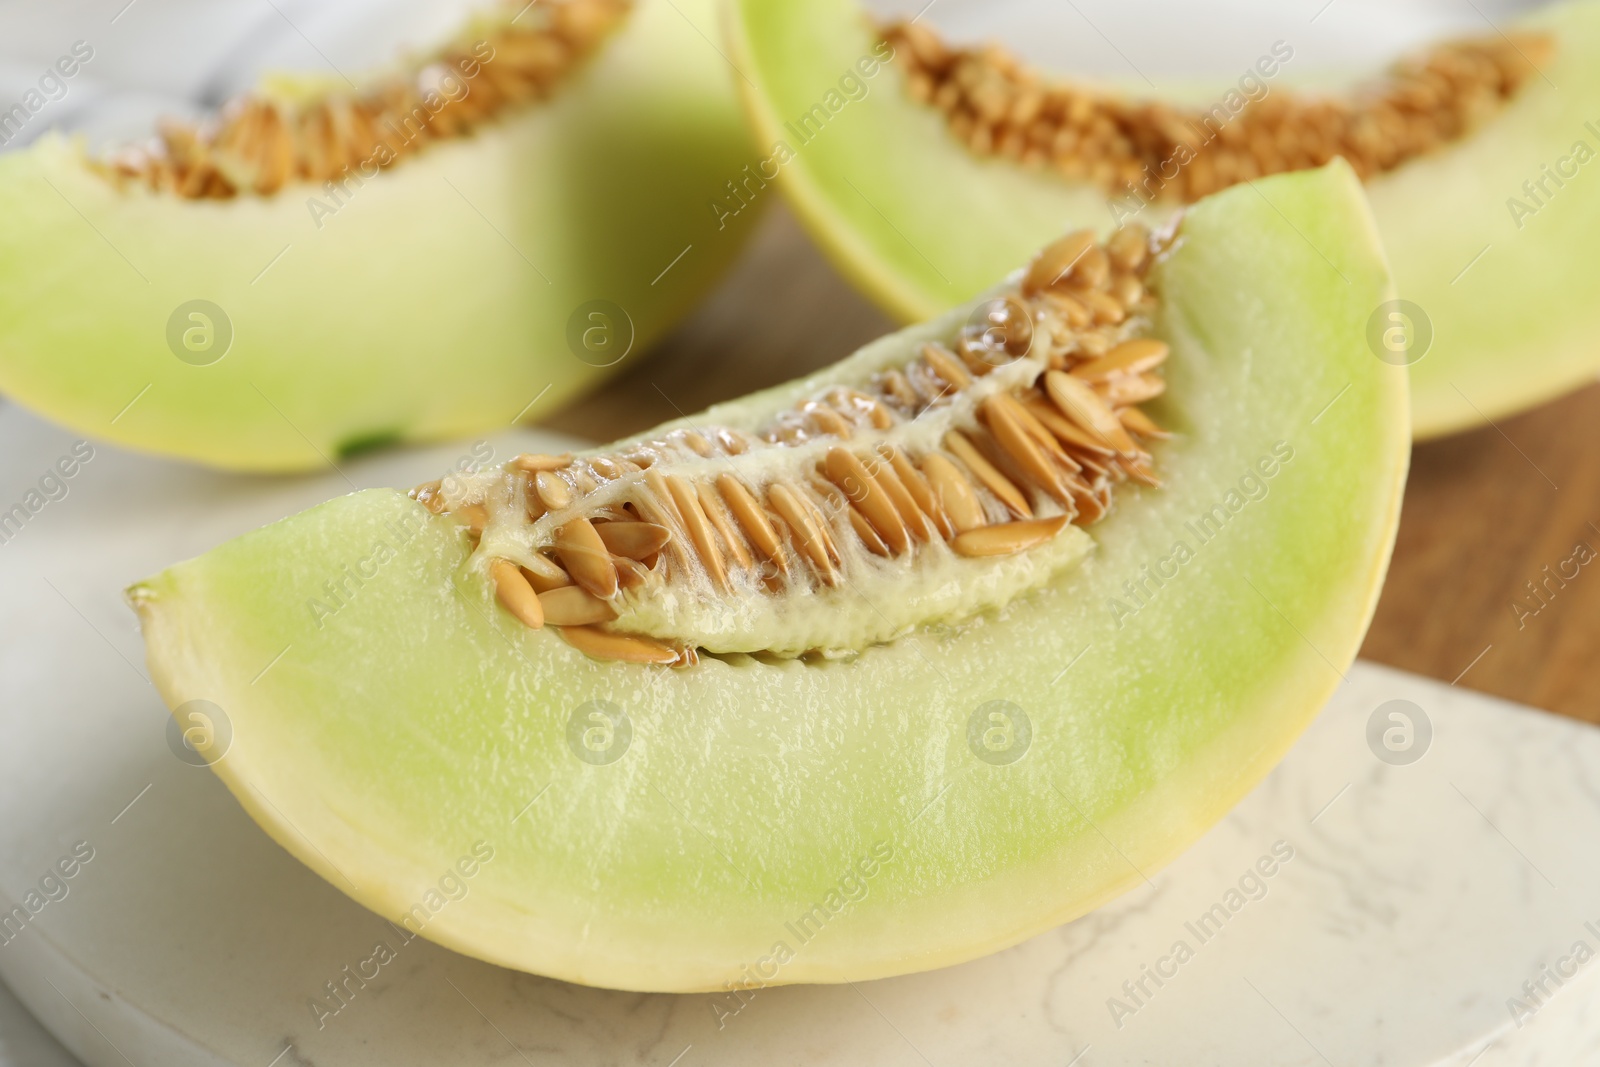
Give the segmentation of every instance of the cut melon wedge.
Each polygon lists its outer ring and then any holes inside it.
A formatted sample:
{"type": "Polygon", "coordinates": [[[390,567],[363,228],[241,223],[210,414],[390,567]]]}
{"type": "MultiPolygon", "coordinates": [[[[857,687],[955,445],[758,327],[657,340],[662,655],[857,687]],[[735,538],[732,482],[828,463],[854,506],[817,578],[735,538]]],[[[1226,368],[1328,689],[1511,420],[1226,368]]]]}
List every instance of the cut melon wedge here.
{"type": "MultiPolygon", "coordinates": [[[[307,469],[375,443],[460,437],[550,412],[612,368],[630,364],[703,294],[736,253],[746,220],[719,230],[704,206],[707,193],[744,165],[749,144],[726,66],[702,35],[715,27],[710,0],[640,0],[632,14],[543,100],[516,104],[469,134],[440,140],[363,180],[357,166],[342,193],[308,181],[292,182],[272,195],[193,200],[110,179],[91,167],[85,146],[54,135],[0,160],[0,208],[9,220],[0,236],[0,389],[19,402],[92,437],[221,467],[260,470],[307,469]]],[[[467,85],[467,101],[493,74],[493,59],[467,85]]]]}
{"type": "MultiPolygon", "coordinates": [[[[1366,350],[1362,323],[1390,285],[1359,184],[1346,165],[1228,191],[1192,207],[1155,274],[1155,333],[1171,345],[1167,394],[1151,409],[1175,434],[1153,448],[1164,488],[1122,487],[1086,558],[1004,605],[958,624],[922,627],[843,659],[718,655],[678,669],[595,660],[499,606],[463,526],[394,490],[357,492],[247,535],[132,588],[154,680],[181,718],[207,700],[232,726],[197,742],[242,804],[278,842],[348,895],[427,938],[498,964],[592,985],[672,991],[866,979],[946,965],[1013,944],[1138,885],[1216,821],[1275,764],[1337,685],[1367,626],[1393,541],[1409,448],[1406,374],[1366,350]],[[994,700],[1013,704],[1007,759],[979,758],[994,700]]],[[[831,369],[655,430],[654,434],[770,415],[960,326],[965,310],[880,341],[831,369]]],[[[835,612],[842,632],[865,607],[794,598],[791,613],[835,612]]]]}
{"type": "MultiPolygon", "coordinates": [[[[1554,57],[1499,111],[1466,137],[1365,183],[1394,272],[1398,295],[1421,309],[1429,322],[1401,321],[1415,338],[1431,327],[1431,347],[1412,368],[1414,433],[1425,438],[1473,426],[1554,397],[1592,379],[1600,366],[1600,307],[1592,298],[1600,223],[1600,183],[1588,173],[1600,150],[1600,66],[1600,2],[1576,0],[1547,6],[1504,28],[1551,34],[1554,57]]],[[[998,157],[980,158],[955,138],[939,109],[912,100],[899,62],[877,69],[874,50],[884,46],[856,0],[734,0],[726,18],[731,49],[748,78],[741,86],[764,154],[782,157],[780,183],[815,236],[845,273],[887,310],[906,321],[925,318],[979,293],[1049,235],[1077,226],[1109,227],[1114,199],[1098,187],[998,157]],[[846,98],[839,79],[869,71],[864,98],[846,98]],[[822,121],[796,126],[820,104],[822,121]]],[[[1163,88],[1161,98],[1209,107],[1231,86],[1163,88]]],[[[1290,90],[1301,72],[1285,68],[1272,83],[1272,93],[1290,90]]],[[[1176,208],[1159,199],[1140,216],[1156,220],[1176,208]]],[[[1122,94],[1133,100],[1153,96],[1141,81],[1122,94]]],[[[1072,80],[1070,71],[1043,74],[1072,80]]]]}

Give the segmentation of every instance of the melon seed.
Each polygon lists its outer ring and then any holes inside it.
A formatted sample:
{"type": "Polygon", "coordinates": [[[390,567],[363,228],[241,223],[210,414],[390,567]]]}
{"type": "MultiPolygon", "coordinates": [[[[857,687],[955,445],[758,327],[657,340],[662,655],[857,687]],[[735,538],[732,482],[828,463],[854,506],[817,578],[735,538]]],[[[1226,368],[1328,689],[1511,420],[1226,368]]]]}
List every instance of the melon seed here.
{"type": "Polygon", "coordinates": [[[702,561],[712,575],[717,584],[725,590],[731,591],[722,555],[716,541],[710,522],[700,504],[696,492],[682,476],[670,475],[665,479],[670,493],[702,561]]]}
{"type": "MultiPolygon", "coordinates": [[[[727,603],[848,586],[871,568],[916,569],[929,552],[980,563],[1038,549],[1071,523],[1088,526],[1106,515],[1120,482],[1158,486],[1153,457],[1134,440],[1167,436],[1136,404],[1163,391],[1168,344],[1149,335],[1154,305],[1145,277],[1168,241],[1131,225],[1100,245],[1079,233],[1054,243],[1036,257],[1016,289],[984,302],[971,324],[850,386],[834,385],[755,425],[675,429],[612,454],[517,456],[501,469],[463,475],[452,515],[495,546],[489,572],[501,603],[532,628],[548,624],[590,657],[683,667],[697,662],[694,639],[653,617],[649,634],[628,628],[653,601],[727,603]],[[493,537],[487,534],[490,501],[502,502],[512,484],[531,498],[526,512],[496,503],[493,537]],[[1139,284],[1132,303],[1119,301],[1116,281],[1124,275],[1139,284]],[[500,557],[521,538],[516,564],[500,557]]],[[[431,511],[447,509],[438,482],[412,491],[431,511]]]]}
{"type": "Polygon", "coordinates": [[[831,585],[837,583],[837,575],[833,568],[831,558],[822,539],[821,531],[794,491],[781,483],[773,485],[769,491],[769,500],[775,512],[790,528],[797,548],[803,553],[825,583],[831,585]]]}
{"type": "Polygon", "coordinates": [[[952,548],[961,555],[974,557],[1012,554],[1042,543],[1060,531],[1069,519],[1064,515],[1046,519],[1026,520],[987,526],[960,534],[951,543],[952,548]]]}
{"type": "Polygon", "coordinates": [[[635,560],[645,560],[659,552],[671,538],[670,531],[667,527],[647,522],[621,520],[596,524],[596,531],[608,552],[635,560]]]}
{"type": "Polygon", "coordinates": [[[633,0],[543,0],[538,4],[506,3],[482,39],[470,47],[453,45],[364,90],[334,93],[302,100],[253,93],[226,104],[216,117],[198,125],[168,120],[151,146],[124,149],[91,163],[104,175],[115,180],[141,182],[151,190],[191,199],[225,199],[240,195],[271,196],[293,181],[321,185],[369,162],[386,168],[425,149],[432,142],[464,137],[519,103],[548,96],[556,84],[594,51],[606,33],[628,13],[633,0]],[[438,96],[438,78],[451,73],[471,81],[472,90],[458,97],[446,96],[438,111],[425,106],[425,98],[438,96]]]}
{"type": "Polygon", "coordinates": [[[1015,514],[1024,518],[1031,518],[1033,513],[1026,499],[1018,488],[1012,483],[981,454],[969,438],[959,431],[951,430],[944,439],[945,448],[968,468],[982,485],[998,498],[1015,514]]]}
{"type": "Polygon", "coordinates": [[[608,599],[617,592],[617,576],[616,569],[592,522],[588,518],[579,517],[566,522],[557,532],[555,544],[557,554],[561,562],[580,585],[602,599],[608,599]]]}
{"type": "Polygon", "coordinates": [[[715,528],[722,542],[727,548],[736,566],[741,569],[750,569],[752,560],[741,539],[734,530],[723,502],[708,483],[702,481],[696,485],[699,502],[708,519],[715,528]]]}
{"type": "Polygon", "coordinates": [[[678,663],[685,654],[661,642],[642,636],[609,632],[590,626],[569,626],[559,628],[558,632],[571,645],[592,658],[645,664],[670,665],[678,663]]]}
{"type": "MultiPolygon", "coordinates": [[[[901,20],[879,29],[907,70],[907,88],[914,99],[944,111],[952,133],[978,155],[1004,155],[1034,166],[1050,165],[1067,180],[1088,180],[1111,192],[1192,202],[1232,184],[1275,173],[1320,167],[1337,156],[1345,157],[1363,179],[1391,170],[1446,143],[1459,140],[1515,98],[1555,48],[1551,36],[1533,33],[1500,34],[1450,42],[1396,65],[1385,80],[1340,99],[1278,91],[1249,103],[1220,129],[1211,111],[1123,99],[1110,93],[1064,82],[1053,84],[994,45],[969,49],[947,47],[927,26],[901,20]]],[[[1086,290],[1098,290],[1107,282],[1109,268],[1131,273],[1143,265],[1145,251],[1138,242],[1114,239],[1103,252],[1091,252],[1092,238],[1081,230],[1053,244],[1030,268],[1021,290],[1030,294],[1075,276],[1086,290]]],[[[1126,304],[1133,287],[1118,279],[1126,304]]]]}
{"type": "Polygon", "coordinates": [[[746,488],[730,474],[722,474],[717,479],[717,488],[739,522],[755,545],[779,571],[786,569],[785,559],[775,531],[770,521],[746,488]]]}
{"type": "Polygon", "coordinates": [[[909,534],[901,517],[887,493],[874,475],[857,456],[843,448],[833,448],[827,453],[824,462],[828,477],[844,491],[846,495],[878,533],[890,550],[897,555],[907,551],[910,545],[909,534]]]}
{"type": "Polygon", "coordinates": [[[520,454],[512,459],[511,466],[515,469],[530,473],[559,470],[571,465],[573,458],[569,452],[558,456],[542,454],[520,454]]]}
{"type": "Polygon", "coordinates": [[[950,517],[952,528],[959,534],[983,526],[986,521],[982,506],[969,482],[949,459],[935,452],[925,460],[923,468],[942,508],[950,517]]]}
{"type": "Polygon", "coordinates": [[[511,613],[528,626],[537,629],[544,625],[545,618],[540,599],[518,567],[508,560],[498,559],[491,564],[490,571],[499,600],[511,613]]]}
{"type": "Polygon", "coordinates": [[[539,594],[538,599],[542,609],[544,621],[552,626],[569,626],[586,625],[610,621],[617,617],[617,612],[608,602],[597,597],[576,585],[567,585],[539,594]]]}
{"type": "Polygon", "coordinates": [[[1071,372],[1074,376],[1093,382],[1121,374],[1141,374],[1160,365],[1168,355],[1169,348],[1166,343],[1155,338],[1141,337],[1122,342],[1104,356],[1073,368],[1071,372]]]}
{"type": "Polygon", "coordinates": [[[1145,413],[1136,407],[1122,408],[1118,413],[1118,417],[1129,431],[1142,437],[1151,438],[1166,438],[1172,436],[1164,430],[1145,413]]]}
{"type": "Polygon", "coordinates": [[[536,491],[541,502],[548,510],[560,510],[568,506],[572,500],[570,487],[555,472],[541,471],[535,477],[536,491]]]}

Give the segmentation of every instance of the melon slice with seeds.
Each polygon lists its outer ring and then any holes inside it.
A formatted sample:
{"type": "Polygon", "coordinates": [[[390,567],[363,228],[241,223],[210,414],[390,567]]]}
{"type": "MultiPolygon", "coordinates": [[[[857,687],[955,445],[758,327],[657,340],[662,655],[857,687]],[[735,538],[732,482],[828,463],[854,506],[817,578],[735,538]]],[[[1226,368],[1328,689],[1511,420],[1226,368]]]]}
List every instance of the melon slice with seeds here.
{"type": "Polygon", "coordinates": [[[656,338],[700,297],[734,255],[746,226],[714,227],[704,196],[744,163],[748,143],[725,65],[701,35],[713,25],[710,0],[501,0],[436,49],[349,85],[341,79],[277,76],[199,125],[167,123],[152,144],[106,149],[54,136],[0,159],[0,203],[9,221],[0,237],[0,391],[88,435],[221,467],[266,470],[308,469],[377,443],[465,436],[550,412],[656,338]]]}
{"type": "Polygon", "coordinates": [[[937,8],[913,22],[874,23],[856,0],[739,0],[729,5],[728,35],[764,158],[816,238],[848,275],[891,313],[913,322],[965,300],[1067,223],[1098,228],[1136,216],[1156,226],[1187,202],[1221,188],[1346,157],[1362,176],[1405,306],[1370,308],[1372,345],[1397,363],[1412,363],[1415,433],[1422,438],[1477,425],[1576,388],[1600,371],[1600,310],[1591,298],[1600,233],[1600,184],[1587,174],[1600,149],[1600,118],[1591,108],[1600,91],[1600,2],[1557,2],[1475,38],[1441,41],[1382,69],[1346,79],[1308,68],[1288,40],[1264,45],[1254,67],[1219,84],[1116,85],[1029,66],[998,45],[941,39],[937,8]]]}
{"type": "Polygon", "coordinates": [[[826,370],[585,453],[519,456],[503,466],[402,491],[356,492],[238,539],[132,588],[155,681],[178,714],[206,700],[231,719],[232,747],[207,753],[240,802],[284,847],[366,906],[452,948],[507,966],[606,987],[679,991],[863,979],[940,966],[999,948],[1076,916],[1141,881],[1209,827],[1276,762],[1338,682],[1366,627],[1393,540],[1408,450],[1405,373],[1368,353],[1360,325],[1389,282],[1356,177],[1342,163],[1202,200],[1169,232],[1125,231],[1103,244],[1069,234],[976,304],[878,341],[826,370]],[[428,905],[440,875],[475,849],[487,853],[462,900],[428,905]]]}

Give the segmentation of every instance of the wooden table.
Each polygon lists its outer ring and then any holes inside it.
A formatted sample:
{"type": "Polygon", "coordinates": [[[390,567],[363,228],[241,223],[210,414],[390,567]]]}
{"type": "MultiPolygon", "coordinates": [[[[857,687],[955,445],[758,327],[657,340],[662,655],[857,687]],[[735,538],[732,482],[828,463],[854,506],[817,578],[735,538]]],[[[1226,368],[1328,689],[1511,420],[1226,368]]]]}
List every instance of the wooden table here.
{"type": "MultiPolygon", "coordinates": [[[[1600,432],[1600,386],[1592,386],[1553,404],[1475,431],[1416,447],[1400,532],[1385,591],[1361,654],[1367,658],[1600,724],[1600,432]],[[1563,584],[1558,572],[1581,542],[1596,559],[1563,584]],[[1531,596],[1529,581],[1541,588],[1542,601],[1531,596]]],[[[632,369],[546,425],[603,441],[820,368],[894,327],[890,321],[836,275],[781,204],[771,209],[740,263],[706,303],[632,369]]]]}

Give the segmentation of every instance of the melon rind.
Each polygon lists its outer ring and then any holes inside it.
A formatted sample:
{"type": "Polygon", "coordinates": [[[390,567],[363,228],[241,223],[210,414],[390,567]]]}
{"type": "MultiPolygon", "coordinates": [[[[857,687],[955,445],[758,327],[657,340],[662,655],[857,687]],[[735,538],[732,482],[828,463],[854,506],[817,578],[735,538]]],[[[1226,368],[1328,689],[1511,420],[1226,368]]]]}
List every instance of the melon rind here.
{"type": "MultiPolygon", "coordinates": [[[[1401,297],[1422,308],[1435,334],[1430,350],[1413,368],[1413,431],[1420,439],[1479,425],[1565,393],[1600,373],[1600,304],[1593,299],[1600,223],[1600,1],[1554,3],[1517,20],[1515,28],[1552,31],[1558,43],[1554,56],[1509,105],[1467,138],[1373,180],[1366,187],[1401,297]],[[1521,187],[1564,159],[1568,181],[1536,204],[1521,187]],[[1587,163],[1573,160],[1576,143],[1586,144],[1587,163]],[[1538,210],[1512,212],[1512,197],[1538,210]]],[[[724,11],[730,50],[748,77],[739,84],[762,152],[770,158],[778,141],[795,150],[777,180],[819,243],[860,288],[903,322],[922,320],[975,295],[1056,233],[1085,225],[1103,231],[1125,216],[1100,189],[1002,159],[976,157],[950,134],[943,113],[909,98],[899,64],[875,71],[861,100],[835,93],[822,132],[802,143],[796,122],[829,95],[879,44],[858,0],[734,0],[724,11]]],[[[1171,85],[1158,93],[1181,101],[1214,103],[1228,86],[1171,85]]],[[[1273,86],[1291,90],[1298,79],[1319,91],[1331,87],[1329,76],[1286,69],[1273,86]]],[[[1174,208],[1160,202],[1141,215],[1155,225],[1174,208]]],[[[1146,98],[1150,86],[1140,83],[1106,89],[1146,98]]]]}
{"type": "Polygon", "coordinates": [[[727,67],[703,35],[715,29],[712,0],[641,0],[635,12],[544,102],[530,104],[462,139],[439,142],[356,187],[342,206],[321,185],[293,184],[271,197],[200,202],[115,186],[85,167],[83,145],[54,134],[0,162],[0,389],[18,402],[94,438],[229,469],[312,470],[363,444],[469,436],[553,411],[609,371],[578,358],[568,344],[568,319],[589,300],[610,300],[630,315],[636,335],[627,367],[705,292],[737,252],[751,213],[720,229],[706,202],[749,158],[749,142],[727,67]],[[168,346],[168,322],[176,308],[198,298],[220,306],[233,324],[233,348],[210,366],[185,364],[168,346]]]}
{"type": "MultiPolygon", "coordinates": [[[[1390,286],[1360,186],[1345,165],[1229,190],[1193,208],[1156,280],[1163,297],[1156,331],[1173,345],[1168,394],[1151,412],[1179,433],[1155,450],[1165,489],[1122,488],[1087,560],[1046,586],[960,628],[924,629],[841,662],[714,657],[677,671],[587,660],[549,629],[531,632],[495,604],[458,527],[391,490],[354,493],[235,540],[134,587],[153,678],[170,705],[208,699],[232,722],[232,745],[212,764],[244,806],[287,849],[357,901],[397,922],[437,895],[441,877],[477,846],[494,857],[476,868],[465,896],[424,912],[423,936],[494,963],[602,987],[675,991],[724,989],[727,983],[842,982],[928,969],[996,950],[1079,915],[1150,876],[1215,822],[1276,763],[1340,681],[1370,618],[1394,536],[1409,447],[1406,374],[1368,352],[1359,326],[1390,286]],[[994,699],[1015,702],[1032,721],[1031,746],[1009,765],[981,761],[967,738],[974,711],[994,699]],[[569,720],[597,699],[627,712],[632,744],[615,763],[585,763],[568,744],[569,720]],[[1183,539],[1193,555],[1136,613],[1111,607],[1146,565],[1159,568],[1183,539]],[[335,613],[313,622],[330,581],[352,590],[335,613]],[[1227,517],[1204,545],[1187,526],[1217,507],[1227,517]]],[[[787,408],[828,378],[826,372],[720,408],[736,416],[787,408]]],[[[916,330],[900,336],[910,359],[919,341],[916,330]]]]}

